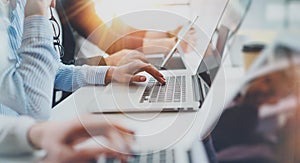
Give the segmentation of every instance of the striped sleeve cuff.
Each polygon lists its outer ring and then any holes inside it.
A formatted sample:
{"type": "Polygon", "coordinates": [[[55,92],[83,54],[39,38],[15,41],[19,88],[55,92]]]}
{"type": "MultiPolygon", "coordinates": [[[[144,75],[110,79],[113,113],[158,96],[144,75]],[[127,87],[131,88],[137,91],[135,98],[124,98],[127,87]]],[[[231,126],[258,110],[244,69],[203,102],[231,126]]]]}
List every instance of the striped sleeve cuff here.
{"type": "Polygon", "coordinates": [[[17,126],[15,129],[16,137],[17,139],[15,140],[19,141],[16,143],[20,145],[17,145],[22,148],[24,148],[19,151],[30,152],[34,151],[34,149],[31,145],[28,140],[28,132],[31,126],[36,123],[34,119],[27,117],[22,117],[16,122],[16,126],[17,126]]]}
{"type": "Polygon", "coordinates": [[[36,38],[43,38],[51,40],[53,40],[54,33],[52,27],[51,23],[46,17],[42,16],[34,15],[35,16],[30,16],[25,18],[24,25],[23,40],[26,39],[35,37],[36,38]]]}
{"type": "Polygon", "coordinates": [[[28,132],[31,126],[35,124],[35,120],[29,117],[24,116],[18,117],[12,117],[8,116],[0,115],[1,122],[0,137],[0,155],[12,155],[30,153],[34,152],[35,150],[31,145],[29,142],[28,137],[28,132]]]}
{"type": "Polygon", "coordinates": [[[105,85],[105,80],[106,74],[107,72],[110,67],[111,66],[93,66],[88,69],[87,70],[86,82],[89,84],[101,85],[105,85]]]}

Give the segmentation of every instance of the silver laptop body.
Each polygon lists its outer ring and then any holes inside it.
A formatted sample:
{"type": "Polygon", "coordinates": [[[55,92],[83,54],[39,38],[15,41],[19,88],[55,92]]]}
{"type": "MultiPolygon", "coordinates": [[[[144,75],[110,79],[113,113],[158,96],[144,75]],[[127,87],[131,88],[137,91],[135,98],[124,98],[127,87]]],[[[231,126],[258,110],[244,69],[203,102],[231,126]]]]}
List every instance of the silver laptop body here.
{"type": "Polygon", "coordinates": [[[186,70],[177,70],[161,71],[164,75],[166,79],[166,84],[162,85],[152,78],[152,77],[145,73],[143,75],[147,76],[147,81],[143,83],[132,83],[128,85],[113,83],[107,86],[100,92],[100,89],[95,88],[95,96],[87,106],[87,111],[92,112],[101,113],[105,112],[109,113],[116,112],[140,112],[181,111],[197,111],[201,106],[208,92],[213,79],[221,64],[222,59],[222,55],[219,54],[219,51],[223,51],[226,42],[226,38],[228,34],[228,30],[226,30],[221,34],[217,29],[214,35],[218,34],[218,38],[222,38],[223,42],[218,40],[214,44],[212,39],[203,58],[200,62],[196,74],[191,74],[186,70]],[[222,47],[222,49],[217,49],[214,47],[222,47]]]}
{"type": "Polygon", "coordinates": [[[95,96],[91,96],[91,101],[86,106],[86,111],[96,113],[109,113],[132,112],[158,112],[165,111],[163,112],[192,111],[196,111],[201,108],[201,106],[209,90],[210,85],[221,64],[222,59],[219,51],[223,52],[223,49],[217,49],[214,47],[225,47],[226,39],[221,43],[225,44],[221,46],[215,44],[220,44],[213,39],[213,35],[217,35],[221,38],[219,35],[226,35],[222,38],[226,38],[228,34],[228,30],[220,34],[217,28],[229,1],[226,1],[218,18],[218,22],[215,26],[214,34],[212,34],[205,52],[197,55],[203,56],[197,62],[196,60],[198,66],[194,72],[186,70],[175,70],[161,71],[167,80],[166,85],[162,86],[149,75],[146,73],[141,73],[147,77],[147,81],[142,83],[132,83],[127,85],[116,83],[112,83],[104,88],[95,88],[94,92],[89,92],[95,96]]]}

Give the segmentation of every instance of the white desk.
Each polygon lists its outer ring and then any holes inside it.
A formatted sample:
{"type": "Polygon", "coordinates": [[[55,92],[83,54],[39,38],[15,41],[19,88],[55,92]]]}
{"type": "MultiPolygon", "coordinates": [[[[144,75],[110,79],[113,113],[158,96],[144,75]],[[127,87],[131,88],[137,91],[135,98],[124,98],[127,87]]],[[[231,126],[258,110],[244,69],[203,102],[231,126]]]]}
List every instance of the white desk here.
{"type": "MultiPolygon", "coordinates": [[[[121,124],[135,131],[137,138],[139,148],[144,149],[150,148],[153,149],[160,149],[176,145],[185,145],[190,143],[197,138],[205,138],[208,132],[216,121],[222,111],[224,104],[222,102],[217,105],[221,106],[217,109],[209,109],[215,105],[217,100],[222,100],[232,92],[237,85],[237,83],[244,73],[242,68],[232,68],[228,60],[224,64],[224,71],[225,82],[220,80],[217,86],[212,90],[214,93],[213,98],[208,97],[202,108],[198,112],[182,113],[148,113],[114,114],[98,114],[99,118],[106,118],[110,120],[121,124]],[[226,93],[220,96],[218,89],[223,89],[226,93]]],[[[93,96],[94,89],[104,89],[104,87],[97,87],[91,86],[89,87],[85,87],[78,90],[53,109],[51,115],[51,120],[64,120],[77,117],[77,115],[86,113],[85,108],[89,103],[93,96]]]]}

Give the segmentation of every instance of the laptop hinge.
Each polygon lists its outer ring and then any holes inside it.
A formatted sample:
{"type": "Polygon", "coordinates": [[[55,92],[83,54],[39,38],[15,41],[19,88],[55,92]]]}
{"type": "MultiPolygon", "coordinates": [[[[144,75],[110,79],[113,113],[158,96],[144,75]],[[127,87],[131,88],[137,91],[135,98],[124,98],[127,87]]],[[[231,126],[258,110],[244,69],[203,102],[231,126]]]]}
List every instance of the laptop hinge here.
{"type": "Polygon", "coordinates": [[[195,101],[199,101],[200,105],[198,106],[200,107],[203,100],[202,93],[201,94],[202,90],[200,80],[198,76],[197,75],[193,75],[192,77],[193,83],[192,81],[193,85],[194,99],[195,101]]]}

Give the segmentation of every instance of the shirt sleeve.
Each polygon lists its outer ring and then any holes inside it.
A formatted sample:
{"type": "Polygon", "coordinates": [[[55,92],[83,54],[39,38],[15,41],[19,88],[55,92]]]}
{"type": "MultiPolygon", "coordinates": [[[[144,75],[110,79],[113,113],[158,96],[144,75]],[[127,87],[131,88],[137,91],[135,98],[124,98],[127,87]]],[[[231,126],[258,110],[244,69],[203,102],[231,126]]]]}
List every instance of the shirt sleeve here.
{"type": "Polygon", "coordinates": [[[35,125],[35,120],[28,117],[18,117],[20,118],[13,117],[9,117],[0,115],[0,122],[1,120],[0,127],[0,154],[3,155],[10,155],[19,154],[30,153],[34,151],[33,147],[30,144],[28,140],[28,132],[30,128],[34,123],[35,125]]]}
{"type": "Polygon", "coordinates": [[[55,80],[55,89],[71,92],[76,90],[80,88],[81,87],[91,85],[104,85],[105,83],[105,79],[107,71],[110,67],[108,66],[90,66],[86,65],[80,66],[69,65],[65,65],[61,63],[57,72],[55,80]]]}
{"type": "MultiPolygon", "coordinates": [[[[6,59],[9,65],[1,69],[0,82],[0,91],[6,95],[0,97],[0,102],[10,108],[22,115],[28,115],[34,118],[41,119],[46,119],[49,117],[52,104],[52,95],[54,84],[55,75],[58,68],[58,64],[59,58],[53,47],[53,31],[52,26],[49,20],[42,16],[31,16],[26,18],[25,17],[23,35],[21,45],[17,52],[11,50],[10,52],[12,56],[17,55],[17,60],[6,59]]],[[[9,37],[15,37],[12,32],[9,37]]]]}

